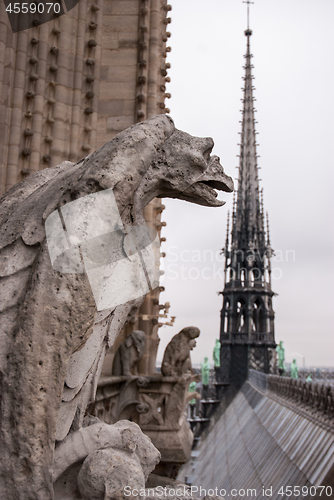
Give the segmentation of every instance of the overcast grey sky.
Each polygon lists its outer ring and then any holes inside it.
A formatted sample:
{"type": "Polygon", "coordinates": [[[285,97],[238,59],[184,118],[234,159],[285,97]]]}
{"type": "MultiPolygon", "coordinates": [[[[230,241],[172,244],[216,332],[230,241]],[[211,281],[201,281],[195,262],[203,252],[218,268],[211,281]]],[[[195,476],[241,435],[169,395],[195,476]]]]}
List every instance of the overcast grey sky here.
{"type": "MultiPolygon", "coordinates": [[[[264,189],[264,204],[269,213],[271,240],[277,255],[272,262],[273,272],[274,307],[276,315],[276,341],[284,340],[288,362],[296,356],[300,366],[304,355],[307,365],[334,366],[333,224],[332,220],[334,109],[333,89],[334,73],[333,40],[334,2],[330,0],[256,0],[250,9],[251,45],[257,114],[258,148],[261,184],[264,189]]],[[[177,128],[197,136],[212,136],[215,142],[214,154],[218,154],[227,174],[237,177],[236,171],[242,102],[243,69],[246,40],[244,32],[247,26],[246,6],[239,0],[174,0],[173,5],[170,43],[172,50],[169,56],[171,82],[166,90],[173,95],[167,103],[177,128]]],[[[157,358],[161,360],[164,348],[172,336],[185,326],[196,325],[202,330],[193,354],[193,362],[199,362],[207,355],[211,361],[214,341],[219,335],[222,298],[216,293],[223,289],[223,262],[219,252],[225,243],[227,211],[231,208],[232,194],[222,193],[218,196],[228,202],[221,208],[201,207],[176,200],[164,200],[166,207],[162,218],[168,223],[162,234],[168,239],[161,249],[167,253],[164,263],[166,273],[163,283],[167,290],[161,295],[161,302],[170,301],[170,314],[176,316],[175,327],[160,327],[161,344],[157,358]]]]}

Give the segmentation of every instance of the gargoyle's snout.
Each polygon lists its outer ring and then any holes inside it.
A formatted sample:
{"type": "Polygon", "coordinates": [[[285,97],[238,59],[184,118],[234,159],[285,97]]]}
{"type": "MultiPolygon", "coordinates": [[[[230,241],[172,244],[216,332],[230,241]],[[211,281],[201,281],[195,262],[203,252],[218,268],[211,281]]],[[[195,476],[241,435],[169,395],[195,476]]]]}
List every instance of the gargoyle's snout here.
{"type": "Polygon", "coordinates": [[[217,199],[218,194],[216,190],[228,192],[232,192],[234,189],[234,184],[232,178],[225,174],[222,166],[219,157],[214,155],[208,159],[208,164],[206,169],[203,173],[197,180],[197,181],[187,188],[183,193],[183,197],[189,201],[193,201],[194,197],[197,198],[196,203],[208,206],[221,206],[225,204],[225,202],[217,199]]]}
{"type": "Polygon", "coordinates": [[[227,192],[233,192],[234,188],[234,184],[233,179],[229,176],[225,174],[223,166],[220,163],[220,158],[214,155],[210,159],[208,168],[201,179],[198,180],[201,182],[209,182],[212,187],[219,190],[227,192]]]}

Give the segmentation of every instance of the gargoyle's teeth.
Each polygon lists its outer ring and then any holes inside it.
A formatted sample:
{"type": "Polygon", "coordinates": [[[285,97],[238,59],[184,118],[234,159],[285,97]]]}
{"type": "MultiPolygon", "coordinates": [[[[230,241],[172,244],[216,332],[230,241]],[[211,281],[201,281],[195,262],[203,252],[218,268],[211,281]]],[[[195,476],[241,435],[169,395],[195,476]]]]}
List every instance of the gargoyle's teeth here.
{"type": "Polygon", "coordinates": [[[210,194],[216,197],[218,196],[218,194],[216,190],[211,186],[210,186],[209,182],[203,181],[197,183],[201,185],[206,187],[204,188],[207,189],[208,192],[210,192],[210,194]]]}

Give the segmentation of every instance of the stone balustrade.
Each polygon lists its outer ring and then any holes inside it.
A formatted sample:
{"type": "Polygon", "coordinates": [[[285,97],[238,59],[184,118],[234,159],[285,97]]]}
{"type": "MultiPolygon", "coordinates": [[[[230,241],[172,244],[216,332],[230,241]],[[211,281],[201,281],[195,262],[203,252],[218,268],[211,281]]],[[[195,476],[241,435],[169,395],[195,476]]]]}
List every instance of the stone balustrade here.
{"type": "Polygon", "coordinates": [[[249,370],[249,382],[258,389],[265,391],[269,397],[271,392],[273,396],[285,399],[289,406],[301,409],[317,420],[333,427],[334,411],[334,386],[322,382],[306,382],[305,380],[297,379],[275,375],[268,375],[251,370],[249,370]]]}

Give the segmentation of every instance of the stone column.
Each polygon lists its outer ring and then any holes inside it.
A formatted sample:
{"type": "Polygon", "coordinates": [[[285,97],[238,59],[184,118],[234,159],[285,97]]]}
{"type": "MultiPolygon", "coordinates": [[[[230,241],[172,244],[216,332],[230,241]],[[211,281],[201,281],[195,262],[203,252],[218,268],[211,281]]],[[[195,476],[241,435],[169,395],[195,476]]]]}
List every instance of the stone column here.
{"type": "MultiPolygon", "coordinates": [[[[8,74],[9,68],[5,72],[5,61],[6,57],[9,53],[10,49],[7,45],[7,38],[8,30],[6,20],[5,6],[3,2],[0,2],[0,53],[3,57],[0,57],[0,131],[2,138],[0,146],[0,196],[3,194],[6,181],[6,166],[8,146],[7,147],[8,133],[8,125],[9,111],[6,105],[9,93],[9,88],[8,81],[4,81],[8,74]]],[[[10,52],[14,52],[12,48],[10,52]]]]}
{"type": "Polygon", "coordinates": [[[83,119],[82,112],[82,91],[83,71],[84,61],[85,39],[87,8],[87,0],[81,0],[76,8],[78,8],[77,31],[75,43],[76,49],[75,49],[74,72],[73,92],[71,128],[71,134],[69,158],[72,161],[77,160],[80,146],[80,135],[81,129],[80,124],[83,119]]]}
{"type": "Polygon", "coordinates": [[[36,74],[37,79],[35,83],[35,89],[34,108],[32,122],[32,129],[33,135],[31,141],[31,152],[29,168],[29,173],[34,173],[40,170],[41,166],[41,152],[43,148],[43,139],[42,135],[43,131],[43,115],[47,85],[46,76],[47,78],[47,61],[49,49],[48,39],[49,31],[49,27],[46,22],[39,27],[38,58],[38,62],[36,74]]]}
{"type": "Polygon", "coordinates": [[[6,190],[15,185],[18,180],[20,149],[22,134],[23,108],[24,102],[24,93],[26,74],[27,53],[28,41],[28,29],[17,33],[15,37],[16,39],[16,55],[14,63],[15,67],[12,98],[11,103],[11,122],[9,134],[8,160],[6,186],[6,190]]]}

